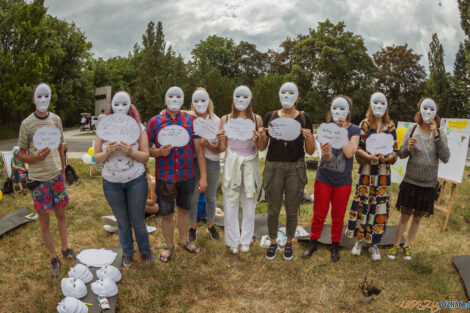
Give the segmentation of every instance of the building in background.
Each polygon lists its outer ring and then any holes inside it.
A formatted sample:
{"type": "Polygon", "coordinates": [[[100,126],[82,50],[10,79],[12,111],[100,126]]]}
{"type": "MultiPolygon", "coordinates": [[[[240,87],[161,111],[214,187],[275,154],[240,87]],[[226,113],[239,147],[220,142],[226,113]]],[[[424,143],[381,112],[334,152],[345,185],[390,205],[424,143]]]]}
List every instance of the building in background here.
{"type": "Polygon", "coordinates": [[[95,105],[94,116],[98,116],[101,112],[102,109],[104,109],[106,114],[108,110],[111,100],[111,86],[106,86],[102,87],[96,88],[95,95],[95,105]]]}

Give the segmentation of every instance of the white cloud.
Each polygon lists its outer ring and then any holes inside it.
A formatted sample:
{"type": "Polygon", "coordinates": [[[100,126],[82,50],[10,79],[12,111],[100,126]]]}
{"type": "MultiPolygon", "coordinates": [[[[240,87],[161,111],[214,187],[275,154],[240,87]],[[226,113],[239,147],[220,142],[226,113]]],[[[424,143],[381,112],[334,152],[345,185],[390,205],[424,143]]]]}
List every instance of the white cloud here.
{"type": "Polygon", "coordinates": [[[92,43],[95,56],[107,58],[118,55],[125,56],[132,50],[135,43],[140,43],[149,21],[162,21],[167,42],[173,46],[174,50],[189,60],[191,51],[195,44],[213,34],[231,38],[237,41],[243,40],[256,44],[259,50],[265,51],[269,48],[277,49],[280,43],[287,37],[295,37],[299,34],[306,34],[309,28],[316,28],[318,22],[328,18],[333,22],[344,21],[348,30],[363,37],[370,54],[387,45],[408,43],[409,47],[423,56],[421,63],[428,67],[427,53],[432,34],[437,33],[444,47],[447,71],[452,71],[454,58],[460,42],[465,38],[460,26],[460,17],[456,1],[444,0],[418,0],[414,1],[400,0],[377,1],[361,0],[281,0],[277,1],[259,0],[246,1],[242,0],[225,1],[221,0],[202,1],[198,0],[163,1],[141,0],[109,0],[105,1],[85,0],[78,1],[62,0],[45,0],[50,14],[76,23],[92,43]]]}

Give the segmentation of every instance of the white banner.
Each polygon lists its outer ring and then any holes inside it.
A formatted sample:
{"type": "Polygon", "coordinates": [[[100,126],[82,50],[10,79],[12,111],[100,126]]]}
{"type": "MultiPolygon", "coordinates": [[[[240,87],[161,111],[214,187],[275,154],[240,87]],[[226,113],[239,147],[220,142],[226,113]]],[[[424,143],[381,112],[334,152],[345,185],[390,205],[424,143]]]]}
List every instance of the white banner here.
{"type": "Polygon", "coordinates": [[[188,131],[184,127],[177,125],[170,125],[165,127],[158,132],[158,143],[163,146],[166,145],[170,145],[174,147],[182,147],[188,144],[190,139],[188,131]]]}
{"type": "Polygon", "coordinates": [[[344,146],[349,142],[347,129],[338,126],[334,123],[322,123],[317,131],[317,140],[322,144],[328,141],[334,149],[340,149],[344,146]]]}
{"type": "Polygon", "coordinates": [[[227,137],[232,139],[247,140],[251,139],[253,136],[253,131],[255,130],[255,126],[254,122],[250,119],[237,118],[235,119],[231,118],[224,126],[225,134],[227,137]]]}
{"type": "Polygon", "coordinates": [[[52,150],[57,149],[61,142],[61,133],[59,129],[54,127],[43,127],[35,131],[33,136],[33,140],[34,146],[38,151],[46,147],[52,150]]]}
{"type": "Polygon", "coordinates": [[[301,124],[296,120],[292,118],[280,117],[269,122],[268,129],[270,136],[277,139],[288,141],[292,141],[296,139],[300,134],[301,128],[301,124]]]}
{"type": "Polygon", "coordinates": [[[114,142],[112,141],[118,142],[118,143],[122,141],[127,143],[132,144],[136,142],[140,136],[141,132],[141,128],[135,119],[128,115],[124,114],[111,114],[103,117],[97,125],[96,130],[96,134],[104,141],[114,142]]]}

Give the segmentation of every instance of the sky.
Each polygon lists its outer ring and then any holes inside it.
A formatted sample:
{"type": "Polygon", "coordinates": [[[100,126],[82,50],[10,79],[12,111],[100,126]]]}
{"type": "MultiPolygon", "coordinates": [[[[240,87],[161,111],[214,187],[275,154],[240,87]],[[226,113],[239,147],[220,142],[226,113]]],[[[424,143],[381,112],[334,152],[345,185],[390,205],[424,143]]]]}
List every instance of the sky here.
{"type": "Polygon", "coordinates": [[[45,4],[48,8],[48,13],[76,24],[92,43],[94,56],[106,59],[115,56],[127,56],[132,49],[135,43],[140,43],[149,21],[162,21],[166,41],[188,61],[191,57],[191,51],[198,42],[212,35],[231,38],[238,42],[243,40],[255,44],[258,50],[265,52],[270,48],[280,51],[279,44],[287,38],[308,33],[309,28],[316,28],[319,22],[328,19],[335,23],[344,20],[347,30],[362,36],[370,55],[385,46],[406,44],[417,53],[422,55],[421,63],[428,69],[427,55],[432,34],[436,32],[444,48],[446,70],[452,72],[454,59],[460,42],[464,42],[465,36],[460,25],[460,16],[456,0],[275,0],[233,0],[229,1],[219,0],[108,0],[104,1],[88,0],[46,0],[45,4]]]}

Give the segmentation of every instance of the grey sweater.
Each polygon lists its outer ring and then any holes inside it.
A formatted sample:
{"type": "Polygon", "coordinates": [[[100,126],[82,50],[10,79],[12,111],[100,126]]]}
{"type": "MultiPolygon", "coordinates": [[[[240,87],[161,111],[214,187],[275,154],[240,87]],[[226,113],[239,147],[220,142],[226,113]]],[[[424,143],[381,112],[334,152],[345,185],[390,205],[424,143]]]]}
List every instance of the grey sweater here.
{"type": "Polygon", "coordinates": [[[404,137],[402,145],[398,151],[399,158],[404,158],[409,157],[406,168],[406,172],[403,181],[422,187],[435,187],[437,180],[439,161],[440,160],[444,163],[448,162],[450,156],[450,152],[448,147],[446,134],[444,130],[440,129],[439,131],[441,139],[435,140],[433,134],[429,135],[422,133],[417,126],[415,130],[412,138],[417,138],[421,143],[415,143],[413,151],[408,151],[408,141],[414,125],[411,125],[407,130],[404,137]]]}

